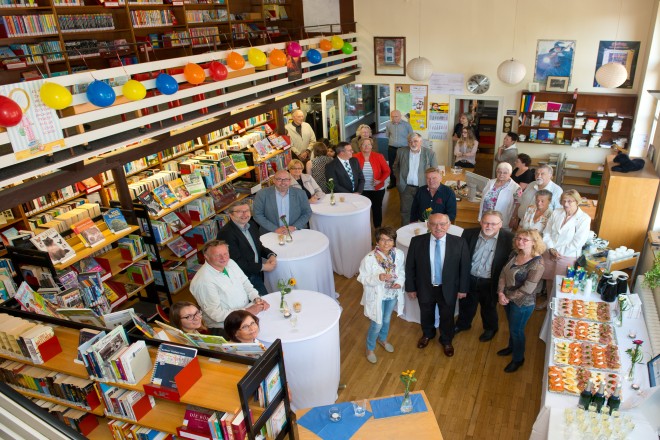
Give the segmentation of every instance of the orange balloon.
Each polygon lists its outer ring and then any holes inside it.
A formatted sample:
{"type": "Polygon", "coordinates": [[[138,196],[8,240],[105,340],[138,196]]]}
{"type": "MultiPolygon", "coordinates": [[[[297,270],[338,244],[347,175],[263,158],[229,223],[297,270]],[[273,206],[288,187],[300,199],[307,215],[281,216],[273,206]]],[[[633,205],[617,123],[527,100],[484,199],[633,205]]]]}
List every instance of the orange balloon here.
{"type": "Polygon", "coordinates": [[[239,54],[235,52],[231,52],[227,57],[227,64],[230,68],[234,70],[238,70],[242,69],[245,65],[245,59],[239,54]]]}
{"type": "Polygon", "coordinates": [[[319,43],[320,49],[324,51],[328,51],[332,50],[332,44],[329,40],[325,39],[321,39],[319,43]]]}
{"type": "Polygon", "coordinates": [[[270,52],[269,56],[269,60],[271,64],[277,67],[281,67],[285,65],[286,63],[286,55],[282,50],[278,49],[274,49],[270,52]]]}
{"type": "Polygon", "coordinates": [[[192,63],[188,63],[184,69],[184,76],[187,81],[191,84],[196,85],[203,83],[205,79],[205,74],[204,70],[199,65],[192,63]]]}

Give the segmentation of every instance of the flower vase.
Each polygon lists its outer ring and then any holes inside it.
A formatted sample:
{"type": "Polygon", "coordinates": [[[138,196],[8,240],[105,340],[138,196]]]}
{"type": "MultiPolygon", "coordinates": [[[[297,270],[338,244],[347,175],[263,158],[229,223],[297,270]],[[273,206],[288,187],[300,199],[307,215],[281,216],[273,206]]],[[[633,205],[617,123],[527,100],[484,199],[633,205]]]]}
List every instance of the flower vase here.
{"type": "Polygon", "coordinates": [[[406,387],[402,402],[400,407],[400,411],[403,413],[408,413],[412,412],[413,408],[413,405],[412,400],[410,396],[410,392],[408,388],[406,387]]]}
{"type": "Polygon", "coordinates": [[[614,320],[614,322],[615,326],[620,327],[622,327],[623,323],[623,314],[624,312],[619,308],[618,312],[615,317],[614,320]]]}
{"type": "Polygon", "coordinates": [[[281,313],[284,313],[287,308],[288,310],[288,305],[286,301],[285,300],[285,294],[281,292],[280,310],[281,313]]]}
{"type": "Polygon", "coordinates": [[[626,376],[626,380],[632,383],[636,382],[635,381],[635,371],[637,363],[633,362],[626,376]]]}
{"type": "Polygon", "coordinates": [[[330,197],[330,205],[335,205],[336,201],[335,200],[335,196],[334,192],[331,192],[330,197]]]}
{"type": "Polygon", "coordinates": [[[286,242],[292,242],[293,240],[291,233],[289,232],[286,236],[286,242]]]}

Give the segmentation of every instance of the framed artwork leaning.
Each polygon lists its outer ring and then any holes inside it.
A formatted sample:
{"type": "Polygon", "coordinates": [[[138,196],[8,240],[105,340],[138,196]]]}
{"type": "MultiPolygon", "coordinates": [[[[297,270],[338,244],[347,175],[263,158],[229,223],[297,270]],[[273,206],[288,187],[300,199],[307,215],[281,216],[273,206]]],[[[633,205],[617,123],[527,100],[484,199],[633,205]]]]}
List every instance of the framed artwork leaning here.
{"type": "Polygon", "coordinates": [[[561,77],[568,77],[567,88],[571,77],[575,51],[576,40],[537,40],[537,46],[536,61],[533,81],[537,82],[541,85],[546,85],[548,76],[561,77]]]}
{"type": "Polygon", "coordinates": [[[402,76],[406,76],[406,41],[405,37],[374,37],[374,67],[375,75],[402,76]]]}
{"type": "Polygon", "coordinates": [[[568,88],[569,77],[549,76],[548,75],[546,85],[546,91],[551,92],[567,92],[568,88]]]}

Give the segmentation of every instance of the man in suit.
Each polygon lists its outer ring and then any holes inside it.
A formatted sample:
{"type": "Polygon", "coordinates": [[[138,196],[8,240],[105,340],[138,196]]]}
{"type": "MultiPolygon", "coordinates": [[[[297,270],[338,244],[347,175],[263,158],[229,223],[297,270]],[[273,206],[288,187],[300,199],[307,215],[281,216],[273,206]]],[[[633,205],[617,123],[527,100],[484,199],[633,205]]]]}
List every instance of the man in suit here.
{"type": "Polygon", "coordinates": [[[290,182],[290,176],[287,170],[278,170],[274,177],[274,186],[262,189],[255,195],[253,206],[255,220],[260,226],[260,230],[262,235],[268,232],[274,232],[278,234],[287,234],[298,229],[305,229],[312,213],[306,194],[299,188],[289,188],[290,182]],[[288,227],[284,226],[283,217],[285,217],[288,227]]]}
{"type": "Polygon", "coordinates": [[[502,269],[509,259],[512,249],[513,234],[502,228],[502,214],[497,211],[486,211],[482,216],[480,223],[482,228],[466,229],[462,235],[467,244],[471,259],[470,279],[468,295],[459,302],[459,314],[456,324],[455,333],[469,329],[477,310],[477,305],[481,305],[481,315],[484,331],[478,339],[484,343],[492,339],[498,330],[498,318],[496,306],[498,301],[497,290],[500,274],[502,269]]]}
{"type": "Polygon", "coordinates": [[[325,166],[326,180],[334,179],[334,192],[339,193],[352,193],[361,194],[364,188],[365,180],[357,159],[353,157],[353,150],[350,144],[346,142],[340,142],[336,148],[336,158],[325,166]]]}
{"type": "Polygon", "coordinates": [[[394,165],[394,174],[397,180],[397,187],[400,197],[400,202],[401,222],[402,226],[409,224],[411,207],[415,195],[420,186],[425,182],[425,171],[429,168],[438,166],[435,154],[430,148],[422,148],[423,140],[421,136],[417,133],[412,133],[408,139],[409,146],[397,149],[397,154],[394,165]]]}
{"type": "Polygon", "coordinates": [[[413,200],[410,213],[410,223],[424,221],[424,214],[426,210],[430,208],[432,213],[442,213],[447,214],[452,222],[455,220],[457,209],[456,195],[452,189],[442,183],[442,175],[440,170],[436,167],[426,169],[426,185],[418,188],[413,200]]]}
{"type": "Polygon", "coordinates": [[[230,221],[218,232],[218,239],[224,241],[229,245],[230,257],[234,260],[247,276],[249,280],[262,297],[268,293],[263,280],[263,272],[269,272],[275,269],[277,262],[275,253],[262,245],[257,230],[258,226],[251,219],[251,210],[247,199],[243,199],[232,206],[229,210],[230,221]]]}
{"type": "Polygon", "coordinates": [[[462,238],[447,234],[451,222],[446,214],[431,214],[428,225],[431,232],[412,238],[406,260],[405,278],[405,289],[410,299],[418,298],[420,309],[420,317],[423,334],[416,345],[420,349],[424,349],[435,336],[435,306],[438,305],[440,312],[440,343],[446,356],[450,357],[454,355],[452,341],[454,334],[454,311],[457,299],[464,298],[468,290],[470,264],[467,244],[462,238]]]}
{"type": "Polygon", "coordinates": [[[310,124],[304,121],[305,117],[303,111],[298,108],[291,113],[292,119],[285,127],[286,132],[290,139],[293,152],[297,158],[304,162],[309,161],[312,146],[316,141],[316,136],[314,131],[310,124]]]}

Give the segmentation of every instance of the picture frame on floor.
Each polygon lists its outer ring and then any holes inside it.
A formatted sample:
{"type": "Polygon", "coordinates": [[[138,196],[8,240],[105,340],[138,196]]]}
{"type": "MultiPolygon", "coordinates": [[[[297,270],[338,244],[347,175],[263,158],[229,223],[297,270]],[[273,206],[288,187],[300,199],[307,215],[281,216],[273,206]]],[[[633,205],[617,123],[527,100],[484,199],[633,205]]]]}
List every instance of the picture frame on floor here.
{"type": "Polygon", "coordinates": [[[406,37],[374,37],[374,74],[384,76],[406,76],[406,37]]]}

